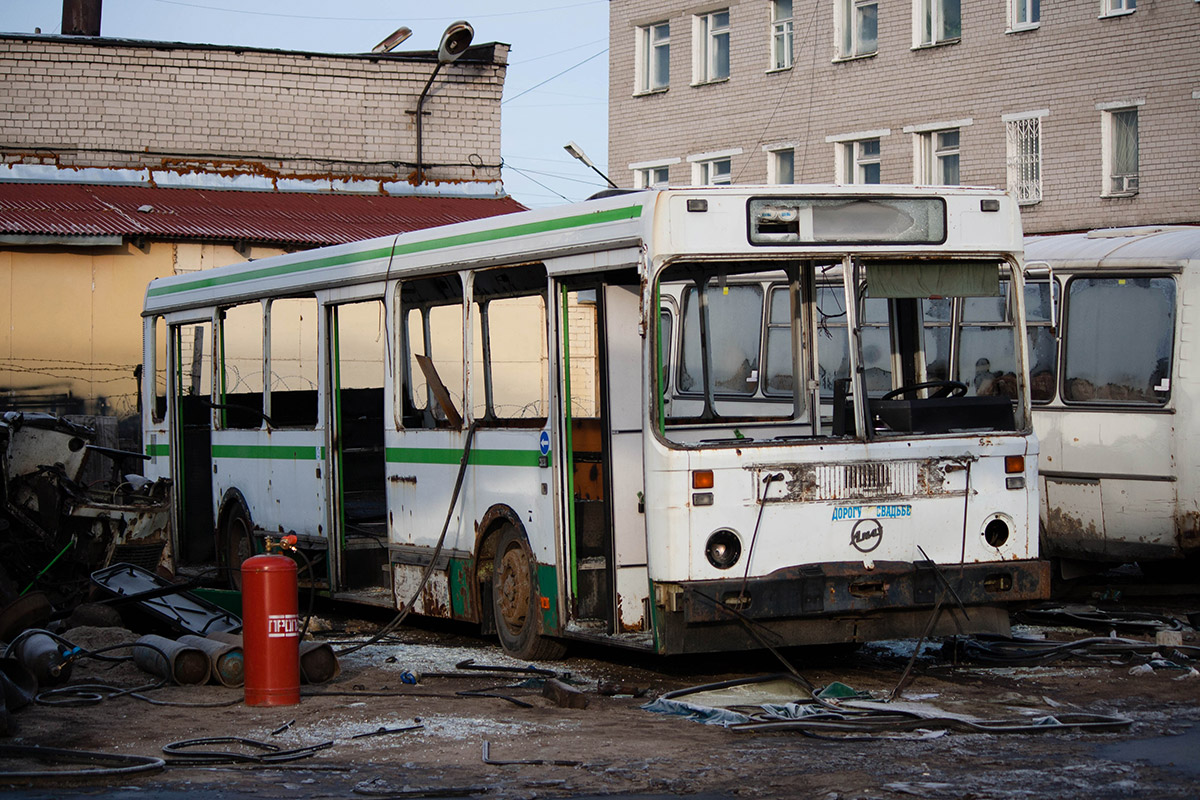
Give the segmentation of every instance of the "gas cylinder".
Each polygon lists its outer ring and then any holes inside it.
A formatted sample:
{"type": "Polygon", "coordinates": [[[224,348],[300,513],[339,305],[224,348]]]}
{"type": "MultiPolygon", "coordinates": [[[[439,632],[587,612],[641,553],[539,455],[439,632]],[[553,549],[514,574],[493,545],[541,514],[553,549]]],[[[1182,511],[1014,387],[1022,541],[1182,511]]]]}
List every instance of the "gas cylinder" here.
{"type": "Polygon", "coordinates": [[[277,706],[298,704],[300,680],[299,653],[300,628],[298,614],[297,566],[295,561],[283,555],[266,554],[254,556],[242,563],[242,585],[245,704],[251,706],[277,706]]]}

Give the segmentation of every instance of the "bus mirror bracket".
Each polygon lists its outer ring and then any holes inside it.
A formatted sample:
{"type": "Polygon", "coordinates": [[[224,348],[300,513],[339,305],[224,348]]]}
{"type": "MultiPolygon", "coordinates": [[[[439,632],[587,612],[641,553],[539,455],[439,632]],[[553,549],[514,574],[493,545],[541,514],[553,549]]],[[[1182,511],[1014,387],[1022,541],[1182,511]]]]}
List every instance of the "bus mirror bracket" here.
{"type": "Polygon", "coordinates": [[[1057,339],[1058,333],[1058,310],[1054,292],[1055,282],[1053,271],[1049,263],[1045,261],[1032,261],[1025,264],[1023,273],[1026,280],[1044,278],[1048,281],[1050,311],[1049,315],[1051,332],[1057,339]]]}

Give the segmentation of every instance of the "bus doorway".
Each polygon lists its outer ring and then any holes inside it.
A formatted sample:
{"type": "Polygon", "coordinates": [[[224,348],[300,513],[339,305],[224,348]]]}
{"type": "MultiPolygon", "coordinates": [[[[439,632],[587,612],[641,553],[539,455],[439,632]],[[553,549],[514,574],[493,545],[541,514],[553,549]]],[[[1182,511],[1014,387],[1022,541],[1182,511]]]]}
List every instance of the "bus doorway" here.
{"type": "Polygon", "coordinates": [[[586,288],[566,287],[561,292],[560,356],[563,372],[560,414],[566,441],[567,550],[569,558],[569,597],[574,625],[580,632],[609,636],[642,631],[645,619],[640,598],[645,595],[645,536],[639,505],[642,487],[641,426],[641,347],[638,286],[597,283],[586,288]],[[638,583],[628,590],[633,609],[623,608],[621,587],[630,576],[638,583]]]}
{"type": "Polygon", "coordinates": [[[328,311],[332,421],[330,454],[334,461],[330,471],[335,487],[336,504],[333,513],[335,535],[330,538],[330,582],[336,591],[349,592],[361,601],[370,602],[377,594],[379,603],[387,606],[392,601],[388,552],[388,526],[384,448],[386,340],[383,302],[378,299],[330,306],[328,311]]]}
{"type": "Polygon", "coordinates": [[[212,323],[207,321],[173,326],[172,371],[175,378],[175,391],[172,396],[176,424],[171,449],[178,454],[174,468],[179,504],[176,553],[179,565],[209,564],[219,557],[214,536],[213,489],[213,465],[211,447],[213,406],[212,401],[213,351],[212,323]]]}

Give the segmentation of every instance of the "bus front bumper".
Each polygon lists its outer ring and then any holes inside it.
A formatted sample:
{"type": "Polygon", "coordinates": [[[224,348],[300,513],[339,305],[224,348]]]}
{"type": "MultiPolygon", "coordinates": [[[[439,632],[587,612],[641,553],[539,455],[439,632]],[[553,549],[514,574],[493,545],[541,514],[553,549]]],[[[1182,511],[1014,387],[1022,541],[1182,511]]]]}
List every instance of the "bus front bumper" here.
{"type": "Polygon", "coordinates": [[[920,636],[926,629],[936,607],[941,608],[929,635],[1008,633],[1008,606],[1047,600],[1050,592],[1050,565],[1048,561],[1034,560],[936,566],[931,562],[875,562],[870,570],[861,562],[843,562],[791,567],[742,582],[741,578],[653,584],[658,650],[663,653],[704,652],[757,647],[854,642],[920,636]]]}

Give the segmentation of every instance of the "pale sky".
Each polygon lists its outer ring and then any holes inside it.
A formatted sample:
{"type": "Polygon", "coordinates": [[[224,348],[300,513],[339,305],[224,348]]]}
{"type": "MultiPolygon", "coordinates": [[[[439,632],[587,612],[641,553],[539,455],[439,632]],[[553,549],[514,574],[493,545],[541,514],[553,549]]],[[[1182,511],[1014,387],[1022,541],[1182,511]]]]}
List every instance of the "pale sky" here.
{"type": "MultiPolygon", "coordinates": [[[[502,109],[502,155],[506,166],[503,176],[506,192],[530,208],[542,207],[580,200],[607,185],[601,178],[563,150],[563,145],[573,139],[601,170],[607,171],[608,0],[453,0],[439,4],[406,0],[132,0],[103,0],[101,35],[106,37],[256,47],[335,53],[366,53],[399,26],[411,27],[413,35],[396,50],[435,50],[447,25],[460,18],[472,23],[476,45],[493,41],[511,44],[502,109]],[[445,16],[431,16],[438,9],[445,10],[445,16]]],[[[0,0],[0,32],[58,34],[62,17],[62,0],[0,0]]]]}

